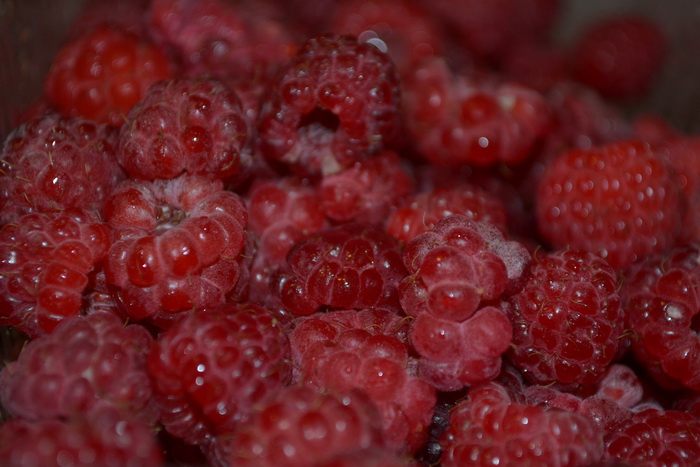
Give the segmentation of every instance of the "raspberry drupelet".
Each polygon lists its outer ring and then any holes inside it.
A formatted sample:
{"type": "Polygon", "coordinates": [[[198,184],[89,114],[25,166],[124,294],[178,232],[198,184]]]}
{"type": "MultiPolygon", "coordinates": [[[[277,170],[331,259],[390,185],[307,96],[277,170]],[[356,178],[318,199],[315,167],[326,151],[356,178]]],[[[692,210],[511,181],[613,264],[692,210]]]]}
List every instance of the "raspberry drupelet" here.
{"type": "Polygon", "coordinates": [[[248,125],[238,96],[219,80],[205,78],[163,80],[150,87],[143,98],[129,113],[120,131],[118,160],[132,177],[151,180],[174,178],[184,173],[204,175],[221,179],[228,179],[242,174],[251,165],[250,156],[244,149],[248,141],[248,125]]]}
{"type": "Polygon", "coordinates": [[[396,135],[399,127],[400,88],[395,68],[389,57],[370,44],[358,42],[353,36],[324,35],[312,38],[302,44],[298,53],[281,71],[277,79],[271,82],[271,93],[261,112],[259,124],[260,147],[263,154],[272,163],[286,167],[303,176],[315,177],[334,174],[385,149],[396,135]]]}
{"type": "Polygon", "coordinates": [[[239,255],[244,251],[247,210],[239,196],[232,192],[223,190],[223,182],[199,176],[183,175],[175,179],[150,181],[130,179],[119,185],[105,204],[105,217],[116,238],[104,263],[107,282],[116,288],[114,298],[132,319],[139,320],[149,318],[163,328],[180,312],[223,303],[226,295],[234,289],[239,279],[239,255]]]}
{"type": "Polygon", "coordinates": [[[184,317],[157,338],[148,358],[147,366],[153,389],[154,398],[160,412],[160,420],[170,434],[189,443],[201,445],[219,434],[236,430],[258,403],[270,394],[274,394],[290,381],[291,371],[289,364],[289,343],[287,337],[269,311],[253,303],[234,304],[230,303],[215,308],[199,310],[184,317]]]}

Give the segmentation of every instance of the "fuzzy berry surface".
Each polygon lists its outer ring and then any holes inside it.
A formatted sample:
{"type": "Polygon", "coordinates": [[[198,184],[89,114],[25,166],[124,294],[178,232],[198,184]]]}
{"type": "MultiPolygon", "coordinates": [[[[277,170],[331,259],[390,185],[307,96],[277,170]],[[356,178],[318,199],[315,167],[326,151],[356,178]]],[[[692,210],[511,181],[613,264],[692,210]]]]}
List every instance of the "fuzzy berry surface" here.
{"type": "Polygon", "coordinates": [[[510,306],[506,308],[513,327],[513,345],[508,354],[510,362],[522,372],[530,382],[544,385],[556,382],[565,383],[593,384],[602,378],[607,367],[617,355],[625,325],[623,308],[617,291],[619,287],[615,270],[603,259],[589,252],[573,250],[564,250],[548,254],[542,253],[535,255],[531,269],[531,276],[521,291],[508,299],[510,306]]]}
{"type": "Polygon", "coordinates": [[[64,117],[57,114],[49,114],[31,120],[15,129],[5,140],[0,157],[0,223],[14,222],[24,214],[32,212],[51,212],[77,208],[100,213],[102,204],[116,185],[125,178],[125,173],[119,166],[116,156],[117,132],[112,128],[80,118],[64,117]]]}
{"type": "Polygon", "coordinates": [[[105,257],[110,247],[111,239],[109,229],[92,213],[67,210],[61,213],[27,214],[14,223],[4,225],[0,231],[0,324],[14,326],[32,338],[50,333],[65,319],[80,313],[82,305],[82,295],[88,284],[90,275],[105,257]]]}
{"type": "Polygon", "coordinates": [[[226,294],[232,291],[237,284],[240,272],[239,257],[245,246],[245,227],[247,220],[247,210],[241,198],[235,193],[223,190],[223,182],[200,176],[183,175],[175,179],[150,181],[130,179],[119,185],[105,204],[106,221],[116,236],[105,262],[105,274],[108,283],[117,287],[116,300],[129,316],[137,320],[149,318],[163,328],[181,312],[207,306],[215,306],[224,302],[226,294]]]}
{"type": "Polygon", "coordinates": [[[621,293],[627,313],[626,325],[633,331],[632,349],[636,358],[659,383],[668,388],[688,387],[700,391],[700,341],[697,317],[700,310],[700,297],[697,292],[700,285],[700,247],[696,244],[673,249],[627,268],[621,293]]]}
{"type": "Polygon", "coordinates": [[[279,390],[289,381],[291,370],[288,363],[289,345],[287,337],[270,312],[258,305],[250,303],[236,304],[231,303],[210,309],[200,310],[183,318],[158,337],[148,357],[147,367],[163,425],[170,434],[191,444],[201,444],[218,434],[232,431],[247,418],[252,408],[268,395],[279,390]]]}
{"type": "Polygon", "coordinates": [[[587,149],[574,149],[563,153],[546,167],[536,194],[536,213],[539,230],[546,241],[555,248],[583,249],[601,255],[615,268],[623,268],[646,256],[661,252],[674,245],[678,237],[685,207],[684,197],[680,192],[676,175],[663,158],[654,152],[648,144],[635,140],[626,140],[587,149]]]}
{"type": "Polygon", "coordinates": [[[147,423],[154,424],[158,416],[153,405],[151,387],[145,364],[152,341],[152,337],[145,328],[137,324],[124,325],[116,315],[105,312],[98,312],[85,316],[76,316],[61,323],[52,334],[33,339],[24,347],[17,361],[11,362],[0,371],[0,403],[12,416],[30,421],[58,419],[65,420],[92,413],[108,407],[119,411],[128,418],[137,418],[147,423]]]}
{"type": "Polygon", "coordinates": [[[303,176],[317,177],[336,173],[386,148],[398,132],[399,124],[400,87],[395,67],[388,56],[372,45],[360,42],[352,36],[340,35],[325,35],[311,38],[302,44],[298,53],[281,71],[278,77],[271,82],[270,94],[262,110],[259,121],[260,151],[271,163],[283,166],[303,176]]]}
{"type": "Polygon", "coordinates": [[[63,46],[56,56],[45,80],[44,91],[49,101],[65,115],[78,116],[98,122],[116,126],[121,126],[127,113],[144,95],[149,86],[162,79],[168,78],[172,73],[171,63],[163,51],[146,39],[115,25],[102,24],[89,32],[72,40],[63,46]]]}
{"type": "Polygon", "coordinates": [[[286,266],[273,277],[271,284],[273,292],[278,294],[284,306],[295,316],[307,316],[323,308],[338,309],[361,309],[371,307],[384,307],[399,311],[398,287],[406,272],[397,242],[380,228],[359,224],[348,224],[323,230],[296,244],[289,253],[286,266]]]}
{"type": "Polygon", "coordinates": [[[120,132],[118,158],[120,163],[132,177],[152,180],[174,178],[184,173],[205,175],[215,178],[224,179],[239,175],[250,165],[250,156],[243,151],[248,141],[248,128],[239,97],[223,83],[217,80],[204,78],[162,80],[150,87],[139,103],[132,108],[120,132]]]}

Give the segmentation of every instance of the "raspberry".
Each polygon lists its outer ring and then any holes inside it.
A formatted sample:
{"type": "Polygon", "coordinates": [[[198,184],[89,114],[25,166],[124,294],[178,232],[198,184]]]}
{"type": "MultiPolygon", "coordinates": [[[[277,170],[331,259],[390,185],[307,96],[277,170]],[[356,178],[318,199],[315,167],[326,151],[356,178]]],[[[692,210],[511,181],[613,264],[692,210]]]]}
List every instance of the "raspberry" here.
{"type": "Polygon", "coordinates": [[[671,410],[662,411],[654,410],[646,410],[634,415],[628,425],[606,439],[605,461],[618,462],[627,464],[652,465],[695,465],[700,454],[700,446],[697,441],[700,436],[700,421],[689,414],[671,410]]]}
{"type": "Polygon", "coordinates": [[[118,160],[132,177],[152,180],[174,178],[184,173],[205,175],[223,179],[239,174],[250,163],[243,151],[248,139],[248,129],[239,98],[222,83],[214,79],[199,78],[195,79],[177,79],[162,81],[149,88],[142,100],[131,111],[120,131],[118,160]]]}
{"type": "Polygon", "coordinates": [[[21,419],[9,420],[0,426],[0,464],[8,466],[34,466],[67,465],[81,466],[94,465],[114,466],[123,465],[148,467],[162,464],[163,457],[152,428],[139,421],[121,417],[115,412],[104,411],[87,418],[74,419],[69,421],[49,420],[34,422],[21,419]]]}
{"type": "Polygon", "coordinates": [[[621,294],[627,315],[626,325],[634,332],[632,340],[632,349],[636,358],[662,386],[675,389],[682,385],[700,391],[700,338],[697,332],[697,317],[700,310],[700,297],[697,292],[700,287],[700,248],[697,244],[676,248],[650,258],[626,270],[621,294]]]}
{"type": "Polygon", "coordinates": [[[602,435],[594,423],[582,415],[554,409],[550,410],[521,403],[511,398],[505,387],[497,383],[488,383],[471,389],[466,399],[458,404],[450,413],[450,425],[440,438],[443,449],[442,463],[445,467],[465,465],[519,465],[546,465],[577,466],[596,465],[603,455],[603,442],[602,435]]]}
{"type": "Polygon", "coordinates": [[[102,410],[106,406],[116,409],[129,418],[138,418],[148,423],[155,423],[157,414],[152,404],[151,389],[145,365],[152,338],[146,329],[136,323],[125,327],[115,315],[103,312],[97,312],[87,316],[77,316],[62,322],[51,335],[43,336],[29,342],[21,352],[17,361],[9,363],[0,373],[0,403],[11,415],[28,420],[69,419],[102,410]]]}
{"type": "Polygon", "coordinates": [[[271,93],[261,112],[259,125],[261,152],[271,162],[283,165],[303,176],[331,175],[386,148],[398,130],[400,93],[396,71],[389,57],[370,44],[358,42],[353,36],[317,36],[305,42],[298,53],[271,84],[271,93]]]}
{"type": "Polygon", "coordinates": [[[15,326],[31,337],[51,333],[61,321],[80,312],[82,304],[82,294],[88,284],[88,276],[104,258],[110,246],[109,230],[93,214],[74,211],[66,211],[62,213],[27,214],[15,223],[4,225],[0,231],[0,323],[15,326]]]}
{"type": "Polygon", "coordinates": [[[54,113],[34,119],[15,129],[5,141],[0,158],[0,224],[15,222],[24,214],[31,212],[46,212],[79,209],[100,212],[104,201],[116,184],[124,178],[124,172],[119,166],[115,155],[117,134],[112,128],[77,118],[60,117],[54,113]]]}
{"type": "MultiPolygon", "coordinates": [[[[694,137],[683,137],[665,134],[659,138],[663,138],[658,149],[661,153],[667,156],[668,161],[678,174],[679,184],[688,201],[688,207],[685,217],[679,243],[690,243],[700,240],[700,215],[694,207],[700,205],[700,159],[698,155],[700,151],[700,138],[694,137]]],[[[669,127],[661,130],[667,132],[672,131],[669,127]]]]}
{"type": "Polygon", "coordinates": [[[323,211],[330,220],[341,223],[356,222],[365,224],[382,225],[394,207],[403,198],[411,193],[413,186],[412,180],[402,166],[402,161],[394,151],[384,151],[373,158],[355,163],[352,167],[337,174],[324,177],[321,182],[319,188],[323,211]]]}
{"type": "Polygon", "coordinates": [[[432,58],[419,63],[408,77],[403,81],[408,131],[415,141],[421,156],[434,165],[449,167],[458,167],[462,165],[490,166],[500,162],[511,164],[519,163],[529,158],[537,142],[544,136],[550,125],[550,112],[544,98],[538,93],[519,84],[498,83],[493,77],[484,78],[475,74],[453,73],[442,58],[432,58]]]}
{"type": "Polygon", "coordinates": [[[672,246],[678,237],[683,216],[683,201],[675,174],[666,163],[644,142],[629,140],[587,149],[573,149],[562,154],[546,167],[537,193],[536,212],[539,230],[547,242],[555,248],[570,248],[587,250],[601,255],[615,268],[622,268],[646,256],[658,253],[672,246]]]}
{"type": "Polygon", "coordinates": [[[621,307],[616,272],[603,259],[591,253],[577,250],[561,250],[550,254],[542,253],[536,255],[531,268],[531,276],[521,291],[508,299],[510,306],[506,308],[513,327],[513,344],[508,355],[513,365],[521,371],[530,382],[544,385],[556,382],[590,385],[602,378],[606,368],[616,356],[624,329],[624,313],[621,307]]]}
{"type": "Polygon", "coordinates": [[[328,462],[366,450],[381,449],[384,445],[374,406],[367,399],[364,394],[355,392],[348,394],[336,395],[303,386],[291,386],[276,393],[254,408],[250,419],[228,438],[220,438],[223,465],[266,467],[283,465],[298,466],[324,465],[328,462]]]}
{"type": "Polygon", "coordinates": [[[579,38],[571,56],[573,72],[577,79],[607,97],[622,99],[640,97],[646,93],[659,73],[666,55],[666,36],[659,27],[650,19],[629,15],[616,17],[609,17],[594,24],[579,38]]]}
{"type": "Polygon", "coordinates": [[[127,113],[143,96],[150,85],[171,75],[171,66],[169,60],[161,50],[150,42],[114,25],[104,24],[84,35],[76,38],[63,46],[56,56],[45,80],[44,90],[49,101],[67,115],[80,116],[91,120],[116,126],[121,126],[127,113]]]}
{"type": "Polygon", "coordinates": [[[230,303],[212,309],[200,310],[183,318],[158,337],[148,358],[147,366],[151,379],[155,401],[159,406],[162,423],[170,434],[192,444],[201,444],[217,434],[235,430],[246,418],[251,409],[267,395],[279,391],[291,375],[288,364],[289,342],[269,311],[255,304],[234,304],[230,303]]]}
{"type": "Polygon", "coordinates": [[[276,274],[271,283],[286,309],[296,316],[310,315],[324,307],[340,309],[360,309],[372,307],[383,307],[399,310],[398,285],[405,273],[397,243],[382,230],[358,224],[348,224],[322,231],[295,245],[289,253],[286,266],[276,274]]]}
{"type": "Polygon", "coordinates": [[[398,205],[397,209],[389,216],[386,226],[387,232],[405,245],[417,236],[434,229],[436,224],[441,220],[453,214],[460,214],[476,221],[486,222],[490,223],[502,231],[506,232],[507,216],[503,203],[494,195],[476,185],[469,182],[463,182],[451,187],[439,186],[417,193],[398,205]]]}
{"type": "Polygon", "coordinates": [[[403,317],[385,309],[369,309],[360,311],[348,310],[311,315],[300,320],[290,335],[290,341],[293,360],[299,367],[299,381],[336,392],[358,389],[365,391],[378,408],[388,445],[399,451],[415,452],[425,442],[436,399],[435,391],[429,384],[410,374],[408,353],[404,342],[408,324],[403,317]]]}
{"type": "Polygon", "coordinates": [[[160,326],[166,326],[180,312],[223,303],[226,294],[233,290],[237,283],[239,274],[238,258],[244,247],[245,240],[244,229],[247,219],[245,205],[235,193],[224,191],[222,181],[184,175],[175,179],[148,181],[130,179],[120,185],[105,204],[105,217],[117,237],[106,258],[105,271],[107,282],[117,287],[115,298],[130,316],[137,320],[151,318],[160,326]]]}

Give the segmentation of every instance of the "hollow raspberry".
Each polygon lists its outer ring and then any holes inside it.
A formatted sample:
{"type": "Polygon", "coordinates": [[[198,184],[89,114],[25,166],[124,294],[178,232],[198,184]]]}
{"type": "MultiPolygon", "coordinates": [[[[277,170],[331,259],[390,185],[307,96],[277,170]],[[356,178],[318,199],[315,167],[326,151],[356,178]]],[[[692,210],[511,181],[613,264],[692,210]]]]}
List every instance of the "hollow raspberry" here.
{"type": "Polygon", "coordinates": [[[355,393],[336,395],[305,386],[291,386],[278,392],[253,408],[251,419],[229,437],[219,439],[221,456],[225,465],[268,467],[283,465],[294,466],[322,465],[334,459],[369,449],[382,449],[384,442],[375,408],[363,393],[355,393]]]}
{"type": "Polygon", "coordinates": [[[139,419],[153,425],[157,419],[157,413],[153,405],[151,388],[145,364],[152,340],[151,336],[145,328],[137,324],[124,326],[118,317],[110,313],[98,312],[89,315],[73,317],[62,322],[52,334],[29,341],[20,354],[18,360],[10,363],[0,372],[0,403],[11,415],[31,421],[54,419],[65,420],[103,410],[105,406],[118,410],[126,417],[139,419]]]}
{"type": "Polygon", "coordinates": [[[132,108],[120,132],[118,159],[122,166],[134,177],[152,180],[174,178],[184,173],[205,175],[223,179],[237,175],[250,165],[250,157],[243,150],[248,138],[248,130],[239,98],[227,86],[217,80],[204,78],[190,79],[164,80],[150,87],[140,102],[132,108]]]}
{"type": "Polygon", "coordinates": [[[278,294],[284,306],[293,314],[299,316],[309,315],[325,307],[345,309],[360,309],[372,307],[383,307],[399,310],[398,284],[406,275],[397,243],[381,229],[359,224],[347,224],[342,226],[324,230],[295,245],[289,253],[286,266],[277,273],[271,282],[274,292],[278,294]]]}
{"type": "Polygon", "coordinates": [[[550,410],[521,403],[511,397],[503,386],[497,383],[488,383],[471,389],[466,399],[458,404],[450,413],[450,425],[440,438],[443,449],[442,463],[445,467],[465,465],[479,465],[536,466],[540,465],[577,466],[596,465],[603,455],[603,443],[602,434],[594,423],[582,415],[554,409],[550,410]]]}
{"type": "Polygon", "coordinates": [[[505,308],[513,325],[513,343],[508,354],[510,362],[521,371],[529,382],[544,385],[556,382],[589,385],[601,379],[606,369],[618,354],[618,349],[624,329],[624,315],[619,295],[616,272],[605,260],[592,253],[578,250],[562,250],[549,254],[539,252],[532,263],[531,276],[521,291],[508,299],[509,306],[505,308]]]}
{"type": "Polygon", "coordinates": [[[116,287],[115,298],[132,318],[138,320],[149,318],[164,327],[180,312],[223,303],[226,294],[235,288],[239,275],[239,255],[243,250],[245,242],[244,230],[247,220],[247,210],[238,195],[224,190],[222,182],[198,176],[184,175],[174,179],[149,181],[131,179],[120,184],[105,204],[105,216],[116,237],[105,261],[105,271],[107,282],[116,287]]]}
{"type": "Polygon", "coordinates": [[[236,304],[230,303],[210,309],[200,310],[185,317],[159,336],[152,349],[147,362],[155,400],[160,410],[161,421],[170,434],[192,444],[201,444],[217,434],[234,430],[246,419],[252,407],[267,395],[278,391],[288,382],[291,375],[288,363],[289,345],[287,338],[272,315],[265,309],[252,303],[236,304]]]}
{"type": "Polygon", "coordinates": [[[679,190],[675,172],[646,144],[640,141],[628,140],[587,149],[575,149],[564,152],[546,167],[536,195],[536,213],[539,230],[546,241],[555,248],[570,248],[587,250],[601,255],[615,268],[625,267],[647,255],[658,253],[672,246],[678,237],[683,217],[684,200],[679,190]]]}
{"type": "Polygon", "coordinates": [[[127,113],[142,97],[150,85],[171,75],[171,65],[166,55],[157,47],[146,40],[115,25],[103,24],[84,35],[76,38],[64,45],[55,58],[45,80],[44,91],[49,101],[67,115],[78,116],[114,126],[121,126],[127,113]]]}
{"type": "Polygon", "coordinates": [[[665,387],[675,389],[682,385],[700,391],[700,340],[697,317],[700,310],[700,297],[697,292],[700,287],[700,248],[697,244],[676,248],[650,258],[627,269],[621,291],[627,316],[626,324],[633,331],[632,349],[636,358],[659,384],[665,387]]]}
{"type": "Polygon", "coordinates": [[[573,49],[571,57],[573,73],[578,80],[595,89],[606,97],[617,98],[633,98],[643,96],[650,88],[661,69],[666,53],[666,37],[661,28],[650,19],[639,16],[626,15],[608,18],[593,24],[578,40],[573,49]]]}
{"type": "Polygon", "coordinates": [[[0,158],[0,224],[15,222],[24,214],[31,212],[48,212],[72,209],[82,209],[99,213],[105,200],[113,188],[126,176],[116,160],[116,131],[112,128],[82,119],[63,117],[56,114],[49,114],[32,120],[16,128],[5,141],[0,158]]]}
{"type": "Polygon", "coordinates": [[[367,309],[358,311],[346,310],[315,314],[300,320],[290,335],[290,341],[293,361],[298,367],[298,381],[335,392],[344,392],[354,389],[364,390],[378,408],[387,444],[398,451],[412,453],[422,446],[426,439],[436,400],[435,390],[426,382],[413,375],[409,365],[409,357],[405,342],[408,324],[402,316],[385,309],[367,309]]]}
{"type": "Polygon", "coordinates": [[[15,223],[4,225],[0,231],[0,324],[15,326],[31,337],[49,333],[63,320],[80,312],[82,304],[82,294],[88,284],[88,276],[104,258],[110,246],[110,235],[108,229],[93,214],[75,211],[66,211],[62,213],[27,214],[15,223]]]}
{"type": "Polygon", "coordinates": [[[272,162],[289,168],[303,176],[316,176],[333,174],[386,148],[398,130],[400,93],[396,71],[389,57],[370,44],[358,42],[353,36],[329,36],[316,36],[302,44],[298,53],[271,84],[271,94],[260,113],[259,136],[263,155],[272,162]]]}

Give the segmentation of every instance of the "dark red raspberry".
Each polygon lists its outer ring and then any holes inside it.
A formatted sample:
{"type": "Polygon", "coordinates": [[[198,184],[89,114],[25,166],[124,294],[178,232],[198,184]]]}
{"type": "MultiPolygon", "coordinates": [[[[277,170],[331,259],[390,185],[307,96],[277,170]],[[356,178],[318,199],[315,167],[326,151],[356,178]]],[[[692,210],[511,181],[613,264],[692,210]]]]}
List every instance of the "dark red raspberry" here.
{"type": "Polygon", "coordinates": [[[139,320],[149,317],[163,327],[180,312],[206,306],[214,306],[224,302],[225,295],[235,288],[239,275],[239,254],[244,250],[247,211],[239,196],[229,191],[224,191],[222,181],[196,176],[184,175],[174,179],[149,181],[131,179],[120,184],[105,204],[105,216],[116,237],[105,262],[105,273],[108,282],[118,288],[114,297],[132,318],[139,320]]]}
{"type": "Polygon", "coordinates": [[[372,307],[385,307],[395,310],[399,310],[398,285],[406,273],[397,244],[393,238],[378,228],[356,224],[347,224],[342,226],[322,231],[295,245],[289,253],[286,266],[273,278],[272,285],[287,310],[298,316],[310,315],[324,307],[340,309],[360,309],[372,307]]]}
{"type": "Polygon", "coordinates": [[[166,80],[155,84],[149,88],[142,100],[132,108],[120,133],[118,159],[122,166],[134,177],[152,180],[174,178],[184,173],[205,175],[223,179],[238,175],[250,164],[249,157],[243,150],[248,138],[248,129],[239,98],[226,85],[214,79],[196,78],[166,80]]]}
{"type": "Polygon", "coordinates": [[[354,222],[381,226],[385,223],[387,217],[400,200],[410,194],[413,188],[413,183],[409,175],[402,165],[402,161],[394,151],[384,151],[373,158],[355,163],[352,167],[337,174],[324,177],[320,183],[320,194],[323,210],[326,216],[333,221],[341,223],[354,222]]]}
{"type": "Polygon", "coordinates": [[[358,42],[353,36],[328,36],[317,36],[302,44],[299,52],[271,84],[271,93],[262,110],[259,127],[261,150],[270,161],[287,167],[304,176],[332,175],[384,149],[396,134],[399,126],[399,113],[400,93],[396,71],[389,57],[370,44],[358,42]]]}
{"type": "Polygon", "coordinates": [[[57,113],[36,118],[15,129],[5,141],[0,158],[0,224],[17,221],[21,215],[31,212],[42,212],[61,211],[68,209],[83,209],[96,212],[101,212],[103,202],[117,183],[126,177],[115,156],[117,132],[113,128],[76,118],[60,117],[57,113]]]}
{"type": "Polygon", "coordinates": [[[258,73],[265,72],[288,59],[288,43],[291,39],[286,29],[276,19],[276,4],[269,2],[230,2],[223,0],[152,0],[146,20],[148,29],[155,42],[171,52],[183,65],[185,74],[189,76],[212,75],[220,78],[239,75],[254,76],[258,73]]]}
{"type": "Polygon", "coordinates": [[[435,390],[426,382],[413,375],[409,365],[409,357],[405,342],[409,323],[400,315],[385,309],[368,309],[359,311],[347,310],[315,314],[300,320],[290,335],[290,341],[293,360],[299,374],[297,379],[304,383],[341,393],[354,389],[364,390],[379,409],[385,438],[389,446],[400,452],[414,452],[425,443],[436,400],[435,390]]]}
{"type": "Polygon", "coordinates": [[[110,246],[110,235],[108,229],[93,214],[74,211],[66,211],[62,213],[28,214],[15,223],[4,225],[0,231],[0,324],[15,326],[31,337],[49,333],[63,320],[79,313],[82,305],[82,294],[88,285],[88,276],[104,258],[110,246]]]}
{"type": "Polygon", "coordinates": [[[443,449],[442,465],[446,467],[470,465],[504,465],[511,466],[520,465],[582,466],[595,465],[602,457],[604,448],[602,434],[593,421],[579,414],[554,409],[548,410],[514,400],[503,385],[494,382],[471,388],[466,399],[458,404],[450,413],[450,425],[440,438],[443,449]]]}
{"type": "Polygon", "coordinates": [[[539,230],[546,241],[555,248],[583,249],[600,254],[615,268],[625,267],[646,256],[661,252],[673,245],[679,234],[684,213],[684,200],[678,186],[676,175],[660,156],[654,153],[648,144],[639,141],[629,140],[587,149],[574,149],[563,153],[546,167],[537,193],[536,212],[539,230]]]}
{"type": "Polygon", "coordinates": [[[628,465],[643,465],[664,466],[668,465],[689,466],[696,465],[700,454],[700,445],[697,440],[700,436],[700,420],[687,413],[670,410],[664,411],[650,409],[636,414],[626,426],[606,439],[606,450],[604,459],[610,462],[628,465]]]}
{"type": "Polygon", "coordinates": [[[464,165],[490,166],[500,162],[511,164],[519,163],[529,158],[539,140],[544,136],[550,125],[550,112],[544,97],[533,90],[518,84],[500,83],[493,77],[484,77],[471,73],[453,73],[442,58],[432,58],[417,64],[408,77],[403,81],[408,131],[415,140],[419,154],[429,162],[438,166],[457,167],[464,165]]]}
{"type": "Polygon", "coordinates": [[[153,425],[157,419],[157,413],[153,405],[151,387],[145,363],[153,339],[147,330],[138,324],[124,326],[118,317],[110,313],[97,312],[86,316],[76,316],[61,323],[51,335],[43,336],[29,342],[21,352],[17,361],[9,363],[0,373],[0,403],[11,415],[28,420],[68,419],[85,415],[101,410],[106,406],[119,410],[125,417],[138,418],[153,425]]]}
{"type": "Polygon", "coordinates": [[[653,20],[638,16],[626,15],[610,17],[595,23],[586,30],[575,45],[571,57],[573,73],[577,79],[596,90],[606,97],[617,98],[633,98],[643,96],[650,88],[661,69],[666,55],[666,38],[664,33],[653,20]]]}
{"type": "Polygon", "coordinates": [[[288,340],[271,313],[258,305],[248,303],[244,304],[226,304],[212,309],[200,310],[183,318],[157,338],[148,359],[147,366],[151,379],[155,401],[160,409],[161,421],[171,435],[192,444],[201,444],[217,434],[236,430],[256,405],[268,395],[279,391],[291,376],[288,340]]]}
{"type": "Polygon", "coordinates": [[[362,392],[338,395],[321,392],[316,389],[303,386],[291,386],[278,392],[253,408],[250,421],[244,424],[229,437],[222,437],[219,441],[221,447],[219,456],[223,464],[245,467],[303,466],[324,465],[334,460],[366,450],[382,449],[384,445],[379,418],[375,408],[362,392]]]}
{"type": "Polygon", "coordinates": [[[390,56],[401,73],[408,71],[413,63],[422,58],[444,54],[443,33],[437,20],[416,2],[407,2],[399,0],[353,0],[338,3],[328,22],[329,29],[334,32],[353,35],[359,40],[373,45],[390,56]]]}
{"type": "Polygon", "coordinates": [[[78,466],[97,465],[108,466],[127,465],[137,467],[150,467],[163,464],[163,456],[152,427],[136,420],[121,417],[115,412],[102,412],[87,418],[73,419],[68,421],[48,420],[33,422],[21,419],[12,419],[0,425],[0,464],[13,467],[26,466],[48,466],[65,465],[78,466]]]}
{"type": "Polygon", "coordinates": [[[508,299],[509,305],[506,309],[513,326],[513,342],[508,354],[509,359],[514,366],[519,369],[530,383],[546,385],[555,382],[588,385],[595,383],[602,378],[607,367],[618,354],[618,348],[624,330],[624,315],[619,295],[616,272],[606,261],[593,253],[577,250],[563,250],[549,253],[538,252],[532,264],[531,275],[521,291],[508,299]]]}
{"type": "Polygon", "coordinates": [[[79,116],[92,120],[116,126],[121,126],[127,113],[143,96],[150,85],[171,75],[171,65],[165,54],[157,47],[145,39],[113,25],[103,24],[85,35],[76,38],[63,46],[56,56],[45,80],[45,93],[50,102],[67,115],[79,116]]]}
{"type": "Polygon", "coordinates": [[[698,313],[700,309],[700,246],[695,244],[670,250],[641,262],[625,271],[625,278],[621,292],[626,310],[626,324],[633,331],[632,349],[636,358],[661,385],[668,388],[677,388],[683,385],[698,391],[700,387],[700,337],[698,333],[698,313]]]}
{"type": "Polygon", "coordinates": [[[476,221],[487,222],[492,224],[504,233],[507,227],[507,216],[503,203],[498,197],[470,182],[463,182],[455,186],[436,186],[426,191],[422,191],[413,195],[400,204],[387,220],[386,229],[393,237],[405,244],[409,243],[416,236],[434,229],[439,221],[451,215],[456,214],[464,215],[476,221]]]}

